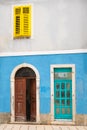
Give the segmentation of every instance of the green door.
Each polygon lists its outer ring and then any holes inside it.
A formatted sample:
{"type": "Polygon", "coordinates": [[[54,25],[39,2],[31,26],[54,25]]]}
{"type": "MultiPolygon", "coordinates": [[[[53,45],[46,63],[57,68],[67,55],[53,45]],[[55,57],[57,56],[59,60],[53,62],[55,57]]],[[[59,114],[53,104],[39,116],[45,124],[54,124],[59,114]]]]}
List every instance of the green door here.
{"type": "Polygon", "coordinates": [[[54,71],[54,119],[72,119],[72,68],[55,68],[54,71]]]}

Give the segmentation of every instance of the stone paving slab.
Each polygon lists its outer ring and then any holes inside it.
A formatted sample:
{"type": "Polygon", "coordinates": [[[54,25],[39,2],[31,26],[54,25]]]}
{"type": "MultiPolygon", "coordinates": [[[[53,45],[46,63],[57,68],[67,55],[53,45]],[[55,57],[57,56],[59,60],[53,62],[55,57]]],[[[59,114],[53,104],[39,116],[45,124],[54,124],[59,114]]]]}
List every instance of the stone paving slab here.
{"type": "Polygon", "coordinates": [[[44,130],[53,130],[52,126],[50,125],[45,125],[44,128],[44,130]]]}
{"type": "Polygon", "coordinates": [[[42,125],[38,125],[37,128],[37,130],[44,130],[44,126],[42,125]]]}
{"type": "Polygon", "coordinates": [[[29,126],[27,125],[21,125],[20,130],[29,130],[29,126]]]}
{"type": "Polygon", "coordinates": [[[87,130],[87,126],[64,126],[60,125],[62,126],[58,125],[30,125],[24,124],[26,125],[18,124],[1,124],[0,126],[0,130],[87,130]]]}

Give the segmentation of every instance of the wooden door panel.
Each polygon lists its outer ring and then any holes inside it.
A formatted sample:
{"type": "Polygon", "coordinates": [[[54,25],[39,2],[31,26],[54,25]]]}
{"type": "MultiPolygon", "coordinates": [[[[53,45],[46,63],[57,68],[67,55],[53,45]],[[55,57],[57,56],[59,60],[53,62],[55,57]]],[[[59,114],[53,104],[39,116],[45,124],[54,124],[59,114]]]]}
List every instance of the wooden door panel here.
{"type": "Polygon", "coordinates": [[[20,78],[16,79],[15,84],[15,120],[18,121],[25,121],[26,119],[26,80],[22,78],[18,79],[20,78]]]}
{"type": "Polygon", "coordinates": [[[31,91],[30,96],[30,103],[31,101],[30,110],[31,114],[30,115],[30,120],[32,121],[36,121],[36,80],[35,79],[31,79],[30,82],[31,91]]]}

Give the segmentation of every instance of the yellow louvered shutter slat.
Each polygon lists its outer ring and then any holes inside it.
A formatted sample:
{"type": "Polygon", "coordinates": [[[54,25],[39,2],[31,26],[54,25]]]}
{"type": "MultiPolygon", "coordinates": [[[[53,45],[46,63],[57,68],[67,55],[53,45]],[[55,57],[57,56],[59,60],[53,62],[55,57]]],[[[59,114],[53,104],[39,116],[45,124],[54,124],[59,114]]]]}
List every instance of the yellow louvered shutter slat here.
{"type": "Polygon", "coordinates": [[[22,14],[22,27],[23,27],[22,29],[23,33],[21,34],[25,37],[30,37],[31,35],[31,6],[24,6],[22,9],[23,13],[22,14]]]}
{"type": "Polygon", "coordinates": [[[21,26],[22,28],[21,21],[21,7],[14,7],[14,38],[19,37],[20,37],[21,33],[21,26]]]}
{"type": "Polygon", "coordinates": [[[15,33],[16,37],[18,35],[20,35],[20,16],[16,16],[16,28],[15,33]]]}

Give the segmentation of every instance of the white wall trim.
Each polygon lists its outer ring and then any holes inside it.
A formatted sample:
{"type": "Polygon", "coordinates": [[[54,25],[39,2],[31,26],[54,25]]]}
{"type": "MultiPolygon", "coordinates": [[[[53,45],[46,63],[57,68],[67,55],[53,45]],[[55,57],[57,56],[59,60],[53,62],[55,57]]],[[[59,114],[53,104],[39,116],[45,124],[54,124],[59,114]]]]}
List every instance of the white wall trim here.
{"type": "Polygon", "coordinates": [[[40,102],[39,98],[40,100],[39,96],[40,92],[39,94],[40,86],[40,76],[38,71],[33,65],[25,63],[24,63],[22,64],[21,64],[15,67],[12,72],[11,75],[11,79],[10,77],[11,83],[11,122],[15,122],[15,90],[14,92],[15,88],[14,90],[15,86],[15,75],[18,70],[23,67],[29,67],[30,68],[35,72],[36,76],[36,122],[39,123],[40,121],[40,107],[39,109],[40,103],[40,102]]]}
{"type": "Polygon", "coordinates": [[[75,115],[76,111],[75,96],[75,65],[73,64],[59,64],[61,65],[56,64],[55,65],[51,65],[50,69],[51,77],[51,122],[55,124],[75,124],[75,115]],[[72,104],[73,118],[72,120],[55,120],[54,117],[54,68],[70,68],[68,67],[72,68],[72,104]]]}
{"type": "Polygon", "coordinates": [[[58,54],[71,54],[78,53],[76,54],[81,53],[87,53],[87,49],[79,49],[75,50],[66,50],[52,51],[36,51],[24,52],[26,51],[20,52],[0,52],[0,57],[13,56],[20,56],[33,55],[45,55],[58,54]]]}

